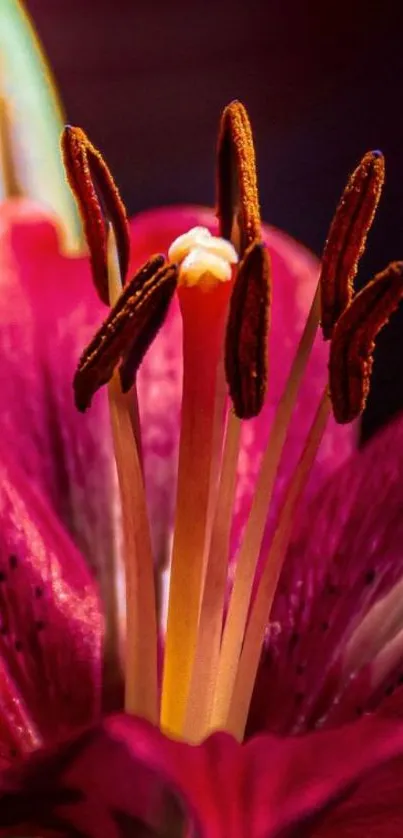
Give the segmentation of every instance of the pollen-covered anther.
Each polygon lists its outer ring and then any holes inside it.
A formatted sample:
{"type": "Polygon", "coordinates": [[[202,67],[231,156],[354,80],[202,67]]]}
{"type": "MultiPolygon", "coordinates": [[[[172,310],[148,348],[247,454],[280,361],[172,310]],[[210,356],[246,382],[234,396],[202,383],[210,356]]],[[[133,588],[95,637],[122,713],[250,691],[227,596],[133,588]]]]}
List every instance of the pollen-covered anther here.
{"type": "Polygon", "coordinates": [[[232,276],[232,266],[238,262],[238,256],[235,249],[231,243],[225,239],[213,236],[207,228],[195,227],[175,240],[170,247],[168,253],[169,260],[179,265],[178,284],[184,286],[199,286],[203,288],[210,288],[219,283],[229,281],[232,276]]]}
{"type": "Polygon", "coordinates": [[[130,251],[129,229],[125,208],[111,173],[100,152],[92,144],[85,133],[81,128],[67,125],[64,129],[61,138],[61,148],[67,179],[74,195],[82,218],[86,240],[89,250],[94,284],[100,298],[105,304],[109,304],[108,271],[108,240],[109,224],[113,227],[116,243],[121,278],[124,283],[127,274],[130,251]]]}
{"type": "Polygon", "coordinates": [[[258,415],[263,406],[266,392],[268,357],[268,335],[271,293],[270,259],[267,249],[262,242],[256,241],[247,249],[239,267],[230,301],[225,343],[225,369],[227,381],[236,416],[242,419],[251,418],[258,415]]]}
{"type": "Polygon", "coordinates": [[[363,158],[349,179],[341,198],[331,225],[322,258],[322,265],[320,278],[321,298],[321,324],[324,338],[329,340],[338,319],[350,303],[353,295],[353,282],[356,275],[359,261],[364,251],[368,233],[372,224],[383,186],[385,174],[384,156],[378,151],[369,151],[363,158]]]}
{"type": "Polygon", "coordinates": [[[370,379],[373,361],[372,356],[376,336],[387,322],[403,297],[403,262],[394,262],[381,272],[358,293],[339,319],[334,329],[331,344],[329,366],[329,386],[334,415],[337,422],[344,424],[356,419],[364,408],[370,387],[370,379]]]}
{"type": "Polygon", "coordinates": [[[246,109],[240,101],[233,101],[224,109],[221,119],[217,152],[217,211],[221,235],[235,242],[242,258],[246,249],[255,241],[261,238],[261,224],[254,147],[251,127],[246,109]]]}
{"type": "Polygon", "coordinates": [[[84,412],[88,407],[96,390],[110,380],[116,367],[120,364],[120,373],[123,392],[128,391],[132,385],[138,368],[147,350],[164,320],[177,284],[177,266],[167,264],[161,254],[151,258],[125,287],[110,313],[82,355],[74,380],[75,403],[78,409],[84,412]]]}

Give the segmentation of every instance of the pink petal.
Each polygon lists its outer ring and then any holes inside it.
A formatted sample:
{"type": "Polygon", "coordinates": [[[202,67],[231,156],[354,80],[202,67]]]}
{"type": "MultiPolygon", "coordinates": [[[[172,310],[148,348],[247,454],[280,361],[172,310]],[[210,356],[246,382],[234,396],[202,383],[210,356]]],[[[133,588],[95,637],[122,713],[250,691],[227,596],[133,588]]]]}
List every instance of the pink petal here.
{"type": "Polygon", "coordinates": [[[403,623],[398,595],[389,601],[390,625],[388,630],[385,617],[374,611],[364,624],[362,619],[403,576],[403,479],[403,419],[399,418],[376,436],[365,448],[350,459],[302,511],[284,569],[273,611],[270,632],[256,688],[250,723],[250,732],[264,728],[277,731],[304,730],[321,725],[335,725],[352,719],[367,709],[375,709],[391,685],[397,685],[403,675],[402,638],[398,635],[403,623]],[[394,646],[382,661],[377,657],[395,637],[394,646]],[[360,634],[353,634],[361,625],[360,634]]]}
{"type": "Polygon", "coordinates": [[[0,461],[0,757],[4,760],[46,744],[51,744],[77,728],[94,720],[99,714],[102,622],[97,594],[84,561],[60,526],[46,500],[33,489],[20,467],[10,462],[2,447],[0,461]]]}
{"type": "Polygon", "coordinates": [[[0,207],[0,383],[2,398],[0,425],[2,440],[12,448],[14,457],[29,479],[33,481],[86,557],[99,573],[101,589],[110,589],[110,558],[115,548],[115,520],[118,515],[112,454],[105,394],[100,395],[89,414],[79,415],[73,403],[72,377],[81,352],[106,311],[99,302],[93,288],[87,259],[62,256],[59,233],[55,221],[41,208],[26,199],[3,202],[0,207]]]}
{"type": "MultiPolygon", "coordinates": [[[[271,736],[259,737],[243,747],[225,734],[215,734],[198,748],[170,740],[147,723],[132,717],[115,717],[106,721],[101,728],[90,730],[54,752],[40,754],[0,778],[0,819],[3,826],[12,827],[22,822],[42,830],[46,826],[73,834],[84,834],[93,838],[115,838],[137,834],[135,830],[148,826],[158,830],[175,825],[165,817],[179,817],[181,804],[193,830],[203,838],[272,838],[281,835],[300,837],[306,827],[314,827],[322,815],[331,822],[362,801],[369,803],[368,793],[376,776],[384,777],[384,789],[397,788],[399,780],[393,771],[403,753],[403,727],[376,719],[367,719],[334,732],[325,732],[297,738],[281,739],[271,736]]],[[[387,826],[388,811],[383,811],[383,825],[387,826]]]]}

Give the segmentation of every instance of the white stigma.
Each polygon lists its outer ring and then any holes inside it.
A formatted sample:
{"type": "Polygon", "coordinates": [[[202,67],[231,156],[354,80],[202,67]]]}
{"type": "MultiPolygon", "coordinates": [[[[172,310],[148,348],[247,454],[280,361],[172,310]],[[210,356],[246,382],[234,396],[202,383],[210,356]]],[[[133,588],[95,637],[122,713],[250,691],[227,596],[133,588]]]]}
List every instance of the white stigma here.
{"type": "Polygon", "coordinates": [[[179,264],[179,284],[187,286],[201,285],[206,287],[210,287],[220,282],[230,281],[232,273],[232,266],[238,262],[238,256],[234,247],[229,241],[212,235],[208,229],[203,227],[195,227],[174,240],[169,249],[168,254],[169,261],[179,264]]]}

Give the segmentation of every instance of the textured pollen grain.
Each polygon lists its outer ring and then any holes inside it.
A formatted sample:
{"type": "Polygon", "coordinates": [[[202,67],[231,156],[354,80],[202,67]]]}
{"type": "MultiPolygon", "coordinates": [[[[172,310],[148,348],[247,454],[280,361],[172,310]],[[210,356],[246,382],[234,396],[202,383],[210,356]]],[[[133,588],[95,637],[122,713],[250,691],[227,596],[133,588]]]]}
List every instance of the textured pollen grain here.
{"type": "Polygon", "coordinates": [[[236,415],[242,419],[251,418],[257,415],[263,407],[265,397],[267,380],[268,336],[271,290],[270,277],[270,264],[267,248],[258,240],[248,248],[238,270],[230,302],[225,344],[225,371],[230,394],[236,415]]]}
{"type": "Polygon", "coordinates": [[[331,400],[336,421],[342,424],[349,422],[356,418],[364,409],[370,386],[370,378],[373,360],[372,355],[374,349],[376,336],[387,322],[403,297],[403,262],[394,262],[380,273],[359,292],[337,322],[333,333],[330,350],[329,371],[329,380],[331,400]]]}
{"type": "Polygon", "coordinates": [[[330,339],[337,320],[350,303],[353,295],[353,282],[356,275],[359,261],[364,251],[368,233],[372,224],[383,186],[385,173],[384,158],[380,152],[373,151],[366,154],[351,176],[341,198],[331,225],[322,258],[322,265],[320,278],[321,292],[321,322],[324,339],[330,339]]]}
{"type": "Polygon", "coordinates": [[[220,228],[220,235],[234,243],[238,247],[241,257],[252,242],[261,237],[261,226],[254,147],[250,122],[244,106],[236,101],[231,103],[224,109],[221,119],[217,152],[217,212],[220,228]],[[239,242],[234,240],[234,220],[239,224],[239,242]]]}
{"type": "Polygon", "coordinates": [[[66,126],[61,137],[61,149],[68,182],[76,199],[84,227],[84,231],[89,250],[94,283],[100,298],[105,304],[109,304],[107,256],[107,247],[108,225],[112,224],[115,235],[121,276],[123,283],[127,274],[130,252],[130,244],[128,223],[125,208],[111,174],[101,154],[91,143],[83,130],[77,127],[66,126]]]}
{"type": "Polygon", "coordinates": [[[177,284],[177,266],[166,264],[163,256],[157,255],[148,260],[125,287],[110,313],[82,355],[73,382],[76,406],[81,411],[85,411],[90,404],[93,396],[99,388],[110,380],[116,367],[120,364],[123,390],[128,390],[132,384],[139,364],[165,318],[166,313],[177,284]]]}

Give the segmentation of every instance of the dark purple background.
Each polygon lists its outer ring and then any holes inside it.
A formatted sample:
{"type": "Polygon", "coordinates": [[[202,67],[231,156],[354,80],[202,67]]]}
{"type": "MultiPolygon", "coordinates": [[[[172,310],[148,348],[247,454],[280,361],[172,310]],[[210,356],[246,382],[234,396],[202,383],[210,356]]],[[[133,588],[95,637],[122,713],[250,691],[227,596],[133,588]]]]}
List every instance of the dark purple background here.
{"type": "MultiPolygon", "coordinates": [[[[270,0],[214,0],[196,4],[175,0],[27,0],[26,5],[35,21],[60,87],[69,122],[81,124],[103,151],[114,172],[131,212],[151,206],[176,202],[214,202],[214,148],[219,113],[225,103],[238,96],[250,111],[256,141],[264,219],[286,230],[319,253],[330,219],[348,172],[368,148],[380,147],[387,157],[387,185],[360,275],[361,283],[392,259],[403,258],[403,121],[402,114],[403,58],[400,2],[353,2],[270,0]]],[[[365,433],[403,405],[403,316],[397,316],[379,341],[373,393],[364,425],[365,433]]]]}

